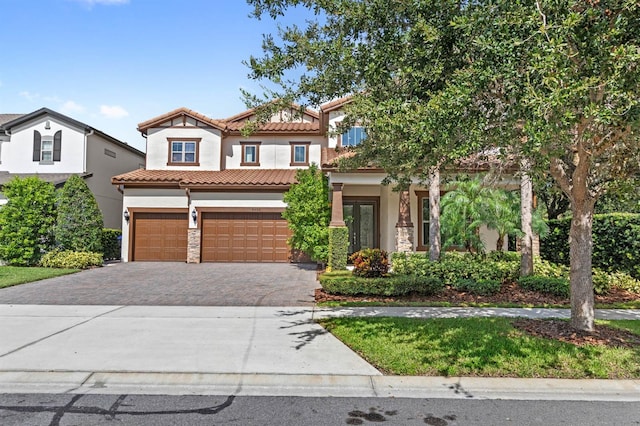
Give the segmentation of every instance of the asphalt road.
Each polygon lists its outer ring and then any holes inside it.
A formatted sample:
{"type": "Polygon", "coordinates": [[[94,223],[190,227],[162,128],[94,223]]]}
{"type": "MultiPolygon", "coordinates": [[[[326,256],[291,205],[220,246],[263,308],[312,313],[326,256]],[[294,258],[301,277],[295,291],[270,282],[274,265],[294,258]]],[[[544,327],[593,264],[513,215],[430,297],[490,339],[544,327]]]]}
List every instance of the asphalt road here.
{"type": "Polygon", "coordinates": [[[529,401],[436,399],[350,398],[257,397],[205,396],[27,394],[0,394],[0,424],[4,426],[23,425],[35,426],[106,425],[193,426],[202,425],[280,425],[415,425],[449,426],[462,425],[636,425],[640,425],[640,407],[637,403],[623,402],[529,401]]]}

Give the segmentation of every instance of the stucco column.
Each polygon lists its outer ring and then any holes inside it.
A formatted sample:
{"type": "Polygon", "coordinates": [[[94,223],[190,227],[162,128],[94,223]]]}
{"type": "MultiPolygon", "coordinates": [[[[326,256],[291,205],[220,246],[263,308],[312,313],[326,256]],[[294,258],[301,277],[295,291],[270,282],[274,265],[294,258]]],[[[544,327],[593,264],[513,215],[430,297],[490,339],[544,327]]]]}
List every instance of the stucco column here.
{"type": "Polygon", "coordinates": [[[343,195],[342,197],[343,183],[332,183],[332,210],[331,221],[329,225],[331,227],[342,227],[346,226],[344,221],[343,208],[343,195]]]}
{"type": "Polygon", "coordinates": [[[399,196],[399,202],[398,221],[396,224],[396,239],[395,250],[398,252],[412,252],[414,249],[413,243],[414,231],[414,227],[411,221],[410,200],[410,195],[408,189],[400,191],[399,196]]]}

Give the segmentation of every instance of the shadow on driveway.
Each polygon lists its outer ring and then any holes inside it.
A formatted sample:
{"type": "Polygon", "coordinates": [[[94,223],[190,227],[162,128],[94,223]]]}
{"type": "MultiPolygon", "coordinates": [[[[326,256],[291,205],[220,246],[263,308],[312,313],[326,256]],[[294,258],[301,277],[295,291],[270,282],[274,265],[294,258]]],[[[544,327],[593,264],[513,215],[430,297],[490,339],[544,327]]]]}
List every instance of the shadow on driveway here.
{"type": "Polygon", "coordinates": [[[207,263],[197,264],[154,262],[132,262],[128,263],[116,263],[103,267],[74,274],[6,288],[0,290],[0,304],[53,304],[76,305],[146,305],[169,306],[312,306],[314,302],[314,290],[317,286],[315,264],[295,264],[207,263]]]}

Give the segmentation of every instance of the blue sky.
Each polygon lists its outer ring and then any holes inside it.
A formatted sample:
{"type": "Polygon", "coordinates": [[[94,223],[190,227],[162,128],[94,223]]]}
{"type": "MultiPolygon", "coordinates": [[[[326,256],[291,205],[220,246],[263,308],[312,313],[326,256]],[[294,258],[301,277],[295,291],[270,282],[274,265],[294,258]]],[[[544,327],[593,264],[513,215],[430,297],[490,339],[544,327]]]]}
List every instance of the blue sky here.
{"type": "MultiPolygon", "coordinates": [[[[2,0],[2,21],[3,64],[0,68],[0,113],[28,113],[43,107],[48,107],[89,125],[143,150],[145,142],[136,129],[138,123],[182,106],[187,107],[214,118],[224,118],[246,110],[240,94],[241,87],[260,94],[259,83],[248,79],[249,69],[241,62],[261,52],[262,33],[276,33],[276,24],[268,17],[258,20],[249,17],[252,8],[243,0],[2,0]]],[[[287,16],[287,23],[303,19],[301,12],[287,16]]]]}

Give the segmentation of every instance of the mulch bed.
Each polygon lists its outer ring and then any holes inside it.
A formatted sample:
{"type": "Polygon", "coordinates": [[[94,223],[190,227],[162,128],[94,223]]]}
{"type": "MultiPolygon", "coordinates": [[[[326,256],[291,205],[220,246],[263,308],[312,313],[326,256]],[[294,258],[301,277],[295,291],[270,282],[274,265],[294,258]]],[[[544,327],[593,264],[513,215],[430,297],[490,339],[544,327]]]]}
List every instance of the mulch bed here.
{"type": "MultiPolygon", "coordinates": [[[[399,297],[355,296],[332,295],[324,292],[323,289],[316,289],[315,294],[316,302],[338,301],[343,302],[373,302],[392,303],[449,302],[452,306],[473,303],[511,303],[523,305],[534,305],[538,306],[551,305],[570,307],[570,299],[548,295],[522,289],[516,283],[504,284],[499,293],[489,296],[481,296],[455,290],[448,287],[437,295],[431,296],[410,295],[399,297]]],[[[620,347],[640,347],[640,337],[627,331],[601,325],[597,325],[593,333],[581,332],[573,328],[568,321],[556,320],[519,319],[514,321],[514,326],[532,335],[559,340],[577,345],[602,345],[620,347]]],[[[606,296],[595,295],[595,303],[617,303],[633,301],[639,299],[638,295],[619,289],[613,288],[606,296]]]]}

